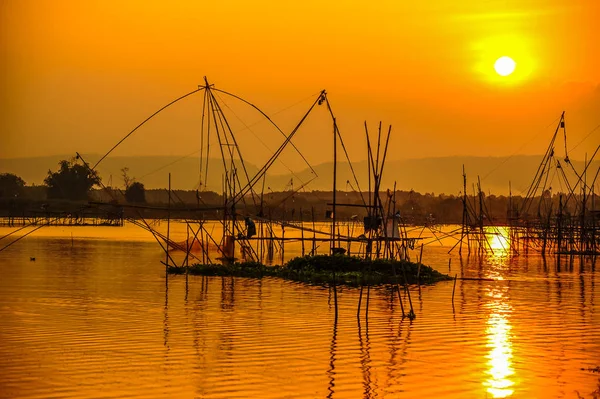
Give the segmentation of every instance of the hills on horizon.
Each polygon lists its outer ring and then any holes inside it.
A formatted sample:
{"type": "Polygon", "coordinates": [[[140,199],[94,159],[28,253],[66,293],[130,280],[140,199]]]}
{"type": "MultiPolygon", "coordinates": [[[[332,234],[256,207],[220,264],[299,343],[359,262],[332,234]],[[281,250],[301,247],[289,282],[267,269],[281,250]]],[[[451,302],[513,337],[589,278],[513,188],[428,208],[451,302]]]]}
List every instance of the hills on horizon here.
{"type": "MultiPolygon", "coordinates": [[[[383,170],[382,189],[392,189],[396,183],[396,190],[441,194],[458,194],[463,189],[462,170],[463,164],[468,178],[467,191],[471,193],[479,175],[483,191],[498,195],[509,194],[509,181],[514,195],[524,194],[530,184],[543,156],[518,155],[509,157],[493,157],[459,156],[394,160],[387,161],[383,170]]],[[[168,172],[172,173],[172,189],[195,190],[200,186],[200,162],[198,158],[184,158],[176,156],[117,156],[106,158],[97,169],[106,186],[123,187],[121,168],[129,167],[128,175],[143,183],[147,189],[164,188],[168,186],[168,172]]],[[[330,191],[332,187],[333,163],[327,162],[312,166],[318,178],[308,169],[282,174],[266,174],[265,191],[282,191],[297,188],[310,181],[304,189],[309,191],[313,190],[330,191]]],[[[71,159],[73,155],[56,155],[43,157],[0,159],[0,173],[13,173],[21,177],[29,185],[41,185],[49,170],[56,171],[60,160],[71,159]]],[[[222,192],[223,167],[221,159],[209,159],[208,181],[203,184],[206,190],[222,192]]],[[[339,160],[338,165],[337,189],[344,191],[358,190],[348,162],[339,160]]],[[[352,163],[361,191],[367,191],[368,163],[364,160],[352,163]]],[[[92,165],[101,157],[95,154],[83,154],[84,159],[92,165]]],[[[251,177],[259,170],[257,166],[246,162],[246,170],[251,177]]],[[[578,172],[583,171],[584,161],[570,160],[578,172]]],[[[570,168],[562,168],[571,182],[577,179],[570,168]]],[[[593,161],[589,175],[594,175],[600,165],[600,161],[593,161]]],[[[239,168],[239,175],[244,172],[239,168]]],[[[261,181],[257,187],[263,186],[261,181]]]]}

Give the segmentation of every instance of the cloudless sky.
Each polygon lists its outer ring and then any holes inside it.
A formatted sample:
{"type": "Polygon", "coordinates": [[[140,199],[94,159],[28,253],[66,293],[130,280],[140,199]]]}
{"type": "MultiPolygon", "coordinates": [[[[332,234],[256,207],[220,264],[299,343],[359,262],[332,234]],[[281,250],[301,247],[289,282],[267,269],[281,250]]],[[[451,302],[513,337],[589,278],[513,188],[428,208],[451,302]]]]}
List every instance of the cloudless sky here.
{"type": "MultiPolygon", "coordinates": [[[[219,88],[239,95],[261,107],[289,131],[321,89],[326,89],[353,158],[365,159],[363,120],[373,128],[380,122],[393,125],[390,159],[466,155],[542,154],[562,111],[566,111],[568,136],[573,158],[582,159],[594,151],[600,139],[600,108],[600,1],[524,0],[486,1],[477,0],[387,1],[127,1],[1,0],[0,5],[0,135],[0,158],[22,157],[81,152],[104,153],[137,124],[165,104],[202,84],[204,75],[219,88]],[[514,58],[518,67],[512,75],[500,78],[493,70],[494,61],[503,54],[514,58]]],[[[137,133],[115,155],[184,155],[198,149],[198,115],[202,99],[201,95],[137,133]]],[[[316,118],[311,129],[298,136],[297,142],[312,163],[331,160],[330,138],[317,130],[330,131],[330,122],[316,118]]],[[[245,144],[250,162],[256,137],[261,135],[261,123],[254,126],[245,144]]],[[[275,148],[281,138],[273,137],[271,146],[275,148]]]]}

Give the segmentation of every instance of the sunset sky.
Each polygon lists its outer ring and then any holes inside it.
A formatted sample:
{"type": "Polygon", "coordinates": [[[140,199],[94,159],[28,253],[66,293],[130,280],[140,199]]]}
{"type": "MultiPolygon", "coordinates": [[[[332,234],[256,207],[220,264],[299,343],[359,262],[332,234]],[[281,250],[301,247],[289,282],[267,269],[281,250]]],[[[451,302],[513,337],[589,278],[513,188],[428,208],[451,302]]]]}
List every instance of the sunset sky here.
{"type": "MultiPolygon", "coordinates": [[[[272,115],[287,131],[305,111],[321,89],[326,89],[353,158],[365,159],[363,120],[374,126],[380,121],[394,126],[390,159],[467,155],[542,154],[563,109],[567,112],[568,148],[575,147],[570,157],[578,159],[591,155],[600,140],[600,102],[600,2],[593,0],[426,1],[422,2],[286,1],[116,1],[4,0],[0,2],[0,77],[1,81],[0,158],[84,153],[103,153],[150,114],[177,97],[195,89],[205,75],[217,87],[242,96],[272,115]],[[511,56],[517,64],[514,74],[501,78],[494,70],[494,61],[501,56],[511,56]]],[[[197,125],[201,94],[131,138],[115,155],[186,155],[199,148],[197,125]]],[[[331,160],[329,137],[308,130],[297,137],[298,148],[308,152],[311,163],[331,160]]],[[[252,138],[244,143],[252,163],[252,138]]],[[[323,130],[330,130],[330,123],[323,119],[323,130]]],[[[256,124],[253,133],[260,135],[261,124],[256,124]]]]}

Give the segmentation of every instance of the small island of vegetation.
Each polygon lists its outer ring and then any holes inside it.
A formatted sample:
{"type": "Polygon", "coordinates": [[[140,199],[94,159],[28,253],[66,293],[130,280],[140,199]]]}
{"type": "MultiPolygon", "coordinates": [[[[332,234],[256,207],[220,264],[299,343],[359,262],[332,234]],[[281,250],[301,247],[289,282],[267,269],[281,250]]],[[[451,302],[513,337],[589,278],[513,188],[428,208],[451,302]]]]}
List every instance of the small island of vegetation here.
{"type": "Polygon", "coordinates": [[[337,255],[318,255],[293,258],[282,266],[267,266],[257,262],[239,262],[227,264],[198,264],[190,265],[186,271],[186,266],[168,266],[168,274],[186,274],[209,276],[231,276],[256,278],[275,277],[312,284],[329,284],[334,282],[334,272],[335,274],[335,283],[352,286],[359,286],[363,284],[375,285],[384,284],[431,284],[445,280],[451,280],[450,276],[441,273],[427,266],[407,261],[380,259],[368,260],[353,256],[337,255]]]}

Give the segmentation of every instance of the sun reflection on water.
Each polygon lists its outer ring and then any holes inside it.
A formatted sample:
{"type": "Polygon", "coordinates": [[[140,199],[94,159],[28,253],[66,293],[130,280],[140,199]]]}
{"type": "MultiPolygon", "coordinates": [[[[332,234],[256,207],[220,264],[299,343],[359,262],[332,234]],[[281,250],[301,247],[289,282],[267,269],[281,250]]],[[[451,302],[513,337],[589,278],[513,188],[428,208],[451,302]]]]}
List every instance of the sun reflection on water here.
{"type": "Polygon", "coordinates": [[[488,305],[491,311],[487,322],[486,332],[488,341],[489,354],[487,356],[489,369],[485,372],[490,376],[484,384],[487,388],[487,392],[494,398],[505,398],[511,396],[514,391],[511,387],[515,384],[511,377],[514,373],[512,366],[512,352],[511,331],[512,327],[507,316],[511,309],[509,305],[504,302],[504,293],[498,289],[493,289],[487,294],[493,299],[488,305]]]}
{"type": "Polygon", "coordinates": [[[487,240],[493,256],[496,257],[505,257],[510,255],[511,244],[510,240],[509,227],[495,226],[493,227],[487,227],[485,231],[487,240]]]}

